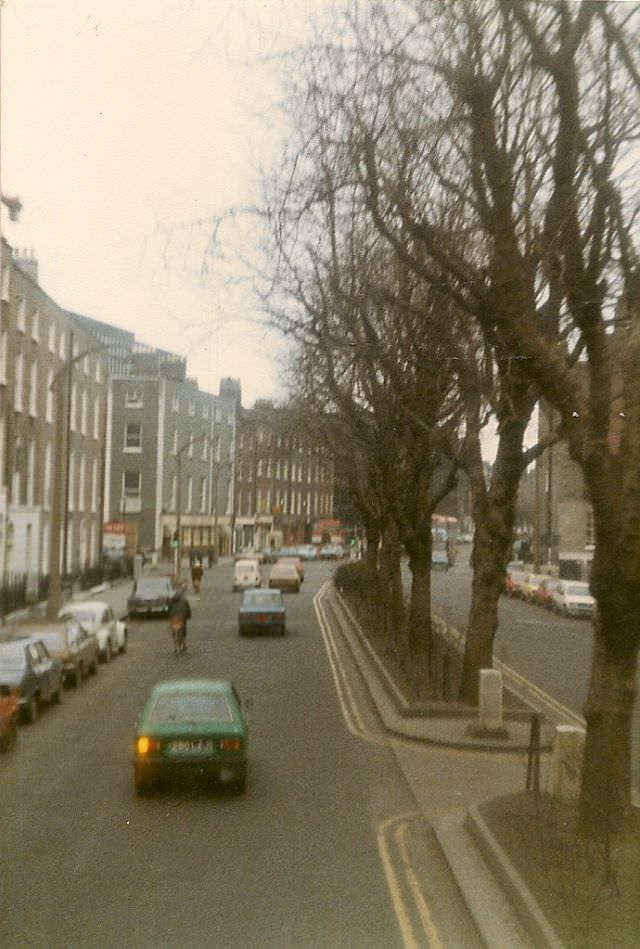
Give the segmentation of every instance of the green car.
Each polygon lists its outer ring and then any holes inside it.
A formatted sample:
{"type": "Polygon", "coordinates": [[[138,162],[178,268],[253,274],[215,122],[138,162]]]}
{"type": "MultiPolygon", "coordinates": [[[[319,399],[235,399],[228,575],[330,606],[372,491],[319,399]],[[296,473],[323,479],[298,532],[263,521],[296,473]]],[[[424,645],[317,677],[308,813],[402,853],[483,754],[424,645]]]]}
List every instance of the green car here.
{"type": "Polygon", "coordinates": [[[231,682],[226,680],[191,679],[160,682],[154,686],[139,718],[135,732],[133,761],[135,789],[140,794],[150,790],[161,778],[213,779],[238,791],[245,789],[247,766],[248,727],[237,691],[231,682]]]}

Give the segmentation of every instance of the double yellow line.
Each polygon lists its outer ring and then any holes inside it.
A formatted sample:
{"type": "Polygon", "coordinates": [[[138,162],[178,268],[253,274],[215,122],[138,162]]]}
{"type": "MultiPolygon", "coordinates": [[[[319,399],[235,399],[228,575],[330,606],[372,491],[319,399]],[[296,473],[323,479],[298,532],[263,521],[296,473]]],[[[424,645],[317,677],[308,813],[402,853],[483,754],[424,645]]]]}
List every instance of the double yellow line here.
{"type": "MultiPolygon", "coordinates": [[[[408,838],[411,822],[424,819],[418,811],[412,811],[386,819],[377,828],[377,845],[387,884],[405,949],[443,949],[443,944],[422,891],[419,881],[411,863],[408,845],[408,838]]],[[[388,745],[386,737],[369,729],[362,718],[324,608],[323,599],[329,584],[324,584],[313,599],[314,607],[323,638],[338,698],[345,723],[349,731],[358,738],[380,746],[388,745]]]]}

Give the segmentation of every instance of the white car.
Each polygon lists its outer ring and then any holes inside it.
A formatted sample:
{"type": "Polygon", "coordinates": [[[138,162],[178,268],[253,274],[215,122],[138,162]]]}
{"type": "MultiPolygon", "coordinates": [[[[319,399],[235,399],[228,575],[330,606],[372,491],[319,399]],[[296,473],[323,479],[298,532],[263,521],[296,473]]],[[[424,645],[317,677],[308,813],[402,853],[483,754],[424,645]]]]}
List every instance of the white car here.
{"type": "Polygon", "coordinates": [[[260,587],[262,584],[262,573],[261,566],[258,560],[254,559],[240,559],[235,562],[232,583],[232,591],[242,590],[253,587],[260,587]]]}
{"type": "Polygon", "coordinates": [[[127,645],[128,630],[124,622],[117,620],[110,605],[103,601],[89,600],[87,601],[70,601],[59,612],[60,618],[73,618],[79,623],[90,633],[94,633],[98,638],[100,660],[106,662],[119,653],[125,653],[127,645]]]}
{"type": "Polygon", "coordinates": [[[576,616],[589,618],[594,614],[595,600],[589,591],[589,583],[570,580],[561,580],[552,594],[551,601],[552,611],[567,616],[576,616]]]}

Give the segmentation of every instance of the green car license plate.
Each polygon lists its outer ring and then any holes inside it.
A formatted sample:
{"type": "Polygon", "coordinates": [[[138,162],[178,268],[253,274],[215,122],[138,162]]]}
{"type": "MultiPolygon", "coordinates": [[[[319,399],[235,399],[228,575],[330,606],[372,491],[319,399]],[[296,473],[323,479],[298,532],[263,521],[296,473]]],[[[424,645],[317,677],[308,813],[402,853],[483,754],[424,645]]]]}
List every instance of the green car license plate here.
{"type": "Polygon", "coordinates": [[[169,743],[167,751],[171,754],[179,755],[188,754],[209,754],[213,752],[213,740],[195,739],[193,740],[176,740],[169,743]]]}

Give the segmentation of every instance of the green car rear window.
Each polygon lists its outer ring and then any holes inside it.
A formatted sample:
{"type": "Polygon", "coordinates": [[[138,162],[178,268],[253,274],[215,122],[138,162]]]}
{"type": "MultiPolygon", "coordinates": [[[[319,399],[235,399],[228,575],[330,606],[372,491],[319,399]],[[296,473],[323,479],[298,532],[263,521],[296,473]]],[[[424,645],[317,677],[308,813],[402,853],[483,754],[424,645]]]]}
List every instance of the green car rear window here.
{"type": "Polygon", "coordinates": [[[157,698],[148,716],[148,722],[169,722],[173,721],[204,722],[214,721],[229,722],[233,719],[232,712],[226,697],[222,694],[202,693],[162,695],[157,698]]]}

